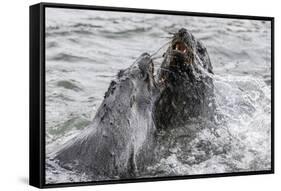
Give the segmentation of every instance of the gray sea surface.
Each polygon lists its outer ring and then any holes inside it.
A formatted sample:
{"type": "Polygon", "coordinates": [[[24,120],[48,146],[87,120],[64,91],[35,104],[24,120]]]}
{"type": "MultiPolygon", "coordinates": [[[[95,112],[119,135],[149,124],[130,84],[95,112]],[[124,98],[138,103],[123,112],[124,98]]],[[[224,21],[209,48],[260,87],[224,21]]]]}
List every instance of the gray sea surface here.
{"type": "MultiPolygon", "coordinates": [[[[152,177],[158,176],[218,173],[229,172],[267,170],[271,168],[271,44],[271,23],[266,21],[216,18],[133,13],[67,9],[46,8],[46,143],[46,154],[50,153],[67,141],[77,135],[90,124],[102,100],[111,80],[115,79],[117,72],[130,66],[142,53],[146,52],[160,56],[155,60],[156,68],[161,64],[161,56],[165,51],[173,33],[177,32],[181,28],[186,28],[207,47],[215,73],[214,78],[216,100],[220,112],[228,119],[224,127],[226,133],[222,132],[220,138],[215,138],[207,130],[202,132],[194,142],[205,141],[213,142],[213,146],[228,151],[221,154],[211,154],[198,160],[198,156],[204,152],[197,147],[189,154],[188,163],[184,163],[180,160],[181,156],[173,152],[154,166],[150,167],[152,177]]],[[[46,183],[78,182],[91,180],[85,175],[81,175],[54,164],[50,167],[46,167],[46,183]]]]}

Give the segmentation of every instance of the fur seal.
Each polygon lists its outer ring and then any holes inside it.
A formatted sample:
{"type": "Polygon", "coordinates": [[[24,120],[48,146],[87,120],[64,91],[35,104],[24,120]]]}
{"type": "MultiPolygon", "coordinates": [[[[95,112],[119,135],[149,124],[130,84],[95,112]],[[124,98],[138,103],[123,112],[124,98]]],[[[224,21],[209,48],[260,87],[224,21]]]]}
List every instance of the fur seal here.
{"type": "Polygon", "coordinates": [[[214,91],[213,79],[210,77],[213,71],[210,59],[205,46],[193,36],[190,32],[183,28],[173,35],[173,38],[164,56],[164,59],[159,70],[157,82],[160,88],[160,92],[158,97],[155,102],[153,111],[156,127],[160,129],[174,128],[185,125],[191,118],[203,118],[212,119],[215,110],[214,91]]]}
{"type": "Polygon", "coordinates": [[[153,63],[149,53],[143,53],[140,57],[133,65],[125,70],[120,71],[116,80],[112,81],[104,97],[104,99],[95,116],[91,125],[77,137],[68,142],[55,152],[50,155],[51,159],[58,161],[59,165],[63,167],[87,174],[94,180],[100,180],[126,178],[131,178],[137,175],[137,173],[146,167],[153,159],[152,153],[155,127],[152,117],[153,93],[154,89],[153,68],[153,63]]]}

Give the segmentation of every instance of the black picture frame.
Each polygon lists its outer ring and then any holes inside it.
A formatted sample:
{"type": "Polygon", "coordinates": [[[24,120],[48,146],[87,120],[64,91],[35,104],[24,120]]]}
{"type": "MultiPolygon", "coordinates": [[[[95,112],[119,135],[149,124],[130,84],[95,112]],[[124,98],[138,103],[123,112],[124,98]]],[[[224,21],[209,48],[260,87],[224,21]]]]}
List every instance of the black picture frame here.
{"type": "Polygon", "coordinates": [[[67,4],[47,3],[41,3],[31,6],[29,11],[30,15],[30,80],[30,127],[29,168],[29,184],[39,188],[47,188],[73,186],[96,185],[105,184],[128,183],[136,182],[159,181],[185,179],[220,177],[249,175],[268,174],[274,173],[274,17],[269,17],[242,15],[219,14],[211,13],[202,13],[178,11],[143,9],[128,8],[82,5],[67,4]],[[150,178],[130,179],[112,180],[108,181],[64,183],[54,184],[46,184],[45,181],[45,92],[45,22],[45,8],[62,8],[88,10],[98,10],[123,12],[146,13],[161,14],[205,17],[253,20],[271,21],[271,169],[263,171],[235,172],[231,173],[203,174],[183,176],[163,177],[150,178]]]}

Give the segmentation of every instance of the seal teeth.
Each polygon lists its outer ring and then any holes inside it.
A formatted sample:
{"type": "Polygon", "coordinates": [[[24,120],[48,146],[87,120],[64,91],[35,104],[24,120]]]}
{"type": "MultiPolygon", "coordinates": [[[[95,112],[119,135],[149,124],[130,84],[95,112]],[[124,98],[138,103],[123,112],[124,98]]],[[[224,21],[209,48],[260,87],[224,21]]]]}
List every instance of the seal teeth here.
{"type": "Polygon", "coordinates": [[[180,46],[177,42],[176,46],[176,50],[177,50],[181,49],[178,47],[180,46]]]}
{"type": "Polygon", "coordinates": [[[185,44],[181,42],[177,42],[174,46],[174,50],[179,51],[183,53],[186,53],[187,49],[186,45],[185,44]]]}

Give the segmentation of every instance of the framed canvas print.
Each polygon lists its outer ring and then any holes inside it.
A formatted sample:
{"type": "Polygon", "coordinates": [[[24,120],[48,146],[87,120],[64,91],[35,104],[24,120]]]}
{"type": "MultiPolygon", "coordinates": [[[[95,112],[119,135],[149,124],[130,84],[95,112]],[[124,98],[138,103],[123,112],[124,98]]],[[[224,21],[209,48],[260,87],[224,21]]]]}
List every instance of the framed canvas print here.
{"type": "Polygon", "coordinates": [[[124,8],[77,5],[42,3],[30,6],[30,185],[42,188],[66,186],[135,182],[244,175],[267,174],[274,173],[274,18],[270,17],[232,15],[124,8]]]}

